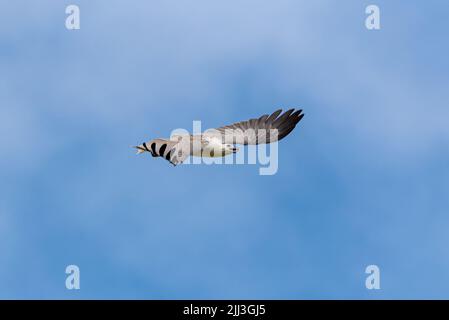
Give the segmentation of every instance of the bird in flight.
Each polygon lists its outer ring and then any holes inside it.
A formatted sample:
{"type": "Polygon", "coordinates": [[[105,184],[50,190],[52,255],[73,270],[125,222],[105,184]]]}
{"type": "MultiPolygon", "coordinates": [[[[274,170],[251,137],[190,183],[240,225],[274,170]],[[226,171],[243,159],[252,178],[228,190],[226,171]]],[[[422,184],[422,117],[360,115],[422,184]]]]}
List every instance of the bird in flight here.
{"type": "Polygon", "coordinates": [[[168,139],[159,138],[148,141],[136,146],[137,154],[148,152],[154,157],[161,157],[165,159],[175,166],[182,163],[188,156],[207,157],[223,157],[238,151],[237,145],[255,145],[265,143],[269,143],[281,140],[293,130],[304,115],[301,110],[290,109],[282,114],[282,110],[278,110],[269,115],[267,114],[260,117],[209,130],[198,135],[173,135],[168,139]]]}

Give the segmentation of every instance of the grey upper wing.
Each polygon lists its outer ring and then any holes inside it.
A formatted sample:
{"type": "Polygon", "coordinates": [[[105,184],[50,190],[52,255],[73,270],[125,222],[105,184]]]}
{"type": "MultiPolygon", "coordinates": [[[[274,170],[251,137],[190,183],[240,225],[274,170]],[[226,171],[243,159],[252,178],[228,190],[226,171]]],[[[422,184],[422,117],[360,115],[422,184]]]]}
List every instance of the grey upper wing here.
{"type": "Polygon", "coordinates": [[[268,143],[280,140],[289,134],[296,126],[298,122],[302,119],[304,115],[301,110],[290,109],[282,114],[282,110],[278,110],[270,115],[264,115],[257,119],[252,119],[235,123],[230,125],[224,126],[216,129],[216,135],[219,135],[224,143],[241,144],[253,144],[268,143]]]}

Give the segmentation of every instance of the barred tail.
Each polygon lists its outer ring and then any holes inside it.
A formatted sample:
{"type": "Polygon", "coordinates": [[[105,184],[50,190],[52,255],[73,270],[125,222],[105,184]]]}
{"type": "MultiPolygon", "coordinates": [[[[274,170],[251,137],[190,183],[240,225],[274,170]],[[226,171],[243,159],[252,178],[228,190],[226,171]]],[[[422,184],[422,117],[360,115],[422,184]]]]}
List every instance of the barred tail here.
{"type": "Polygon", "coordinates": [[[150,141],[142,143],[142,144],[134,147],[137,149],[137,154],[140,154],[144,152],[148,152],[154,157],[162,157],[167,160],[171,162],[172,155],[174,152],[174,146],[179,142],[170,140],[160,139],[155,139],[150,141]]]}

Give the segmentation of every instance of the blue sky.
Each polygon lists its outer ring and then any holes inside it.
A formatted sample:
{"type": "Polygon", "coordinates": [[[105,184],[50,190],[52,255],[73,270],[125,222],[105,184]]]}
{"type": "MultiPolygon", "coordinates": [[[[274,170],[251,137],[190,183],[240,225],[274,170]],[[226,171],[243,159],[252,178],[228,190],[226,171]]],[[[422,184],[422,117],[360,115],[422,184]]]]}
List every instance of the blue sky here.
{"type": "Polygon", "coordinates": [[[2,1],[0,10],[0,298],[79,298],[196,299],[231,298],[296,299],[449,298],[449,166],[449,125],[449,63],[448,24],[449,6],[447,1],[325,1],[98,1],[2,1]],[[158,136],[168,136],[173,128],[192,128],[192,120],[201,120],[205,129],[269,113],[278,108],[301,107],[307,114],[296,130],[279,144],[279,170],[275,176],[260,176],[255,165],[220,166],[192,165],[173,167],[167,162],[147,156],[136,156],[129,147],[158,136]],[[371,292],[365,288],[365,266],[376,263],[381,270],[381,290],[371,292]],[[377,4],[381,11],[381,31],[369,31],[364,27],[366,5],[377,4]],[[65,6],[77,3],[81,11],[81,30],[70,31],[65,28],[65,6]],[[74,263],[81,269],[81,290],[65,289],[65,268],[74,263]]]}

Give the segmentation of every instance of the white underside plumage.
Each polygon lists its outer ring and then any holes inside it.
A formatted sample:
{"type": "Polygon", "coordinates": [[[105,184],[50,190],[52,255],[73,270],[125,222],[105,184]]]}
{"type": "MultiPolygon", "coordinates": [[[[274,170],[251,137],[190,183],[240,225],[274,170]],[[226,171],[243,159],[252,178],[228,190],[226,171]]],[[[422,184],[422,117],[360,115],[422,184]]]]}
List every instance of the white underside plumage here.
{"type": "Polygon", "coordinates": [[[217,138],[213,137],[214,138],[203,137],[205,136],[199,138],[201,143],[194,144],[191,153],[192,156],[203,157],[222,157],[230,154],[235,153],[237,148],[234,145],[224,144],[217,138]]]}

